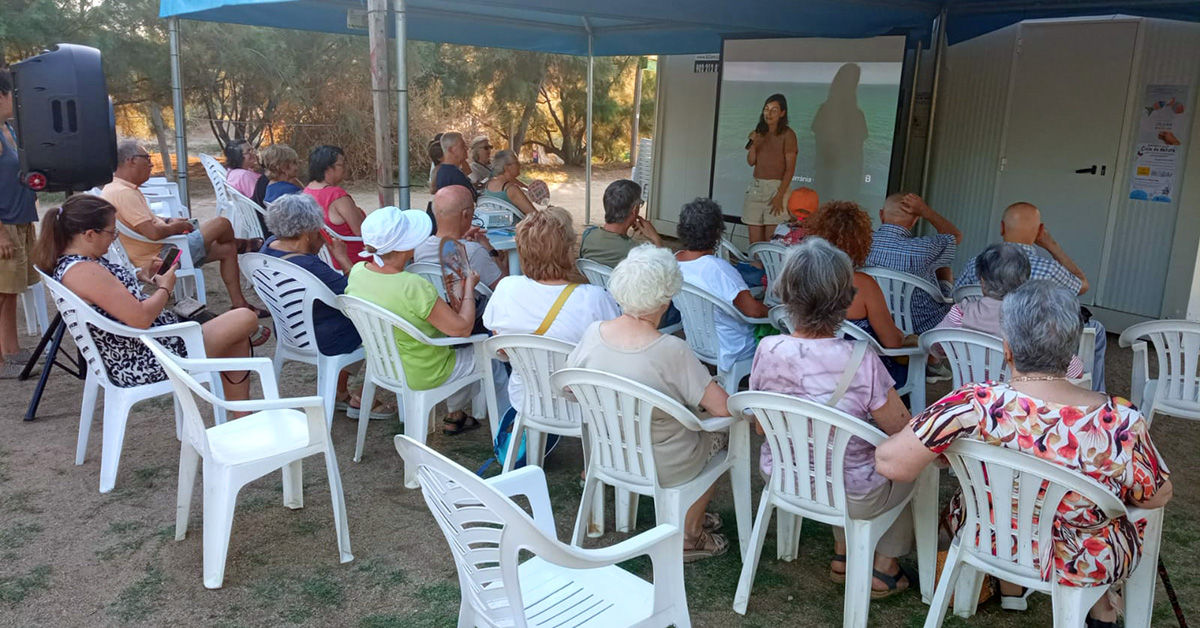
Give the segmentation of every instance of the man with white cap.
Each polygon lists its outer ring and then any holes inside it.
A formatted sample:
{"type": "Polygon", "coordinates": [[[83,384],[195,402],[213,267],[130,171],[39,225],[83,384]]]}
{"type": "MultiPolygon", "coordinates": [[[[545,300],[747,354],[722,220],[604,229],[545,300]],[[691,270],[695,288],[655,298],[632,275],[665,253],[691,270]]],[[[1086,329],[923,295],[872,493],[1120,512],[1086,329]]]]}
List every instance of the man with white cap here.
{"type": "MultiPolygon", "coordinates": [[[[401,210],[395,207],[384,207],[368,215],[361,226],[366,252],[361,255],[372,259],[354,266],[350,273],[345,294],[367,300],[397,315],[431,338],[465,337],[471,334],[476,318],[474,299],[462,299],[457,310],[439,296],[434,286],[422,277],[404,270],[413,256],[413,250],[432,234],[432,222],[425,212],[418,210],[401,210]]],[[[413,389],[426,390],[472,375],[475,369],[473,348],[427,345],[398,330],[395,337],[408,384],[413,389]]],[[[479,427],[480,422],[465,412],[477,389],[473,385],[447,398],[448,415],[442,428],[447,435],[454,435],[479,427]]],[[[498,408],[502,412],[508,407],[507,378],[503,365],[493,359],[492,370],[498,408]]],[[[472,294],[479,275],[472,271],[464,279],[464,294],[472,294]]]]}

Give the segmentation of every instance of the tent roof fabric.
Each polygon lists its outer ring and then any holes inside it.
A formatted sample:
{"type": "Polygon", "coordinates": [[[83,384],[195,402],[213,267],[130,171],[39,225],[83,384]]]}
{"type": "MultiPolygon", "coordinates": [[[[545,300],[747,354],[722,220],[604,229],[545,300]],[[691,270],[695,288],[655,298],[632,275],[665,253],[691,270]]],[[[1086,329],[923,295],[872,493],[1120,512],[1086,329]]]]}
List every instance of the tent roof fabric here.
{"type": "MultiPolygon", "coordinates": [[[[958,0],[949,3],[930,0],[595,0],[407,0],[408,35],[413,39],[448,43],[580,55],[587,55],[588,29],[592,30],[595,55],[687,54],[719,52],[724,38],[813,37],[857,38],[891,34],[908,34],[923,38],[945,4],[948,13],[947,32],[952,44],[1026,19],[1123,14],[1200,22],[1200,3],[1193,0],[958,0]]],[[[365,0],[161,0],[159,16],[335,33],[365,34],[365,0]]]]}

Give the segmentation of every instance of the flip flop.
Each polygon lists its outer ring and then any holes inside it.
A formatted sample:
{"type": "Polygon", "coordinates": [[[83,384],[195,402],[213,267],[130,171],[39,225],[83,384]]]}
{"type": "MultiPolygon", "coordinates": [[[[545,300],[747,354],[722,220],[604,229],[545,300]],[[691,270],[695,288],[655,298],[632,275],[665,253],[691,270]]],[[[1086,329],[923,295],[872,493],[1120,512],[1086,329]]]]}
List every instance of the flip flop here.
{"type": "Polygon", "coordinates": [[[902,592],[917,586],[916,578],[908,573],[902,566],[898,573],[894,576],[878,570],[872,569],[874,578],[878,579],[884,583],[888,588],[884,590],[877,590],[872,587],[871,594],[871,600],[883,599],[902,592]],[[902,587],[898,586],[902,578],[906,582],[906,586],[902,587]]]}
{"type": "Polygon", "coordinates": [[[245,305],[234,309],[247,309],[254,312],[259,319],[264,319],[272,317],[270,311],[262,308],[257,307],[248,303],[245,305]]]}
{"type": "Polygon", "coordinates": [[[480,422],[476,419],[468,415],[465,415],[457,421],[447,418],[443,422],[443,434],[449,436],[453,436],[461,434],[465,432],[477,429],[481,426],[480,422]],[[452,426],[454,429],[447,429],[447,426],[452,426]]]}
{"type": "Polygon", "coordinates": [[[271,328],[261,325],[257,329],[255,333],[250,336],[250,342],[252,347],[259,347],[266,343],[271,338],[271,328]]]}

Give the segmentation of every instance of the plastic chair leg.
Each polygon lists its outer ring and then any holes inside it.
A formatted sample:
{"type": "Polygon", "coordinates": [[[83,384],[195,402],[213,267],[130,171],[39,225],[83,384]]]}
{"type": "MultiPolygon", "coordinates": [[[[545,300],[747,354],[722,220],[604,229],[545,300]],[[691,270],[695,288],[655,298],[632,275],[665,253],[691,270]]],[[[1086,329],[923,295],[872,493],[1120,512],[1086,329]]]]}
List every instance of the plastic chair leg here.
{"type": "Polygon", "coordinates": [[[964,564],[959,574],[955,588],[953,602],[955,614],[963,618],[969,618],[974,615],[977,610],[980,591],[985,574],[970,565],[964,564]]]}
{"type": "Polygon", "coordinates": [[[103,439],[100,481],[100,493],[110,493],[114,487],[125,435],[125,431],[131,404],[125,396],[119,392],[106,390],[104,409],[103,428],[103,439]]]}
{"type": "Polygon", "coordinates": [[[216,589],[222,586],[237,495],[239,487],[233,485],[229,468],[210,463],[206,460],[204,466],[203,541],[203,563],[204,587],[211,589],[216,589]]]}
{"type": "Polygon", "coordinates": [[[797,556],[798,521],[800,517],[784,510],[780,510],[777,514],[776,528],[777,546],[777,559],[786,562],[792,562],[797,556]]]}
{"type": "MultiPolygon", "coordinates": [[[[502,464],[502,473],[506,473],[514,470],[519,450],[519,443],[521,442],[522,434],[527,434],[531,432],[524,427],[524,420],[519,412],[514,421],[509,442],[509,446],[502,464]]],[[[527,452],[527,463],[529,459],[527,452]]]]}
{"type": "Polygon", "coordinates": [[[1151,628],[1154,598],[1156,590],[1157,568],[1158,558],[1161,545],[1162,509],[1145,512],[1147,524],[1143,536],[1142,554],[1140,562],[1127,581],[1124,587],[1124,608],[1126,628],[1151,628]]]}
{"type": "MultiPolygon", "coordinates": [[[[336,400],[336,393],[338,378],[338,373],[334,372],[335,366],[332,361],[327,361],[319,358],[317,378],[318,393],[324,401],[327,428],[331,430],[336,400]]],[[[371,406],[362,405],[359,410],[366,413],[369,417],[371,406]]]]}
{"type": "Polygon", "coordinates": [[[200,460],[200,454],[186,440],[181,443],[179,471],[177,494],[177,503],[175,529],[175,541],[183,540],[186,536],[190,513],[190,507],[200,460]]]}
{"type": "Polygon", "coordinates": [[[341,563],[349,562],[353,560],[348,529],[348,521],[343,489],[340,477],[340,473],[331,443],[327,441],[324,455],[332,503],[335,527],[338,541],[339,557],[341,563]]]}
{"type": "MultiPolygon", "coordinates": [[[[429,418],[432,409],[420,401],[416,400],[410,401],[410,397],[417,396],[414,394],[405,395],[406,419],[404,426],[405,435],[424,445],[427,441],[429,418]]],[[[406,463],[404,467],[404,475],[405,487],[411,489],[418,489],[420,486],[415,467],[406,463]]]]}
{"type": "Polygon", "coordinates": [[[843,628],[865,628],[867,624],[872,583],[872,570],[874,559],[874,547],[871,525],[864,521],[852,521],[845,529],[847,548],[847,572],[845,586],[844,615],[843,628]]]}
{"type": "MultiPolygon", "coordinates": [[[[360,463],[364,447],[368,423],[369,423],[369,412],[365,415],[360,412],[357,434],[355,454],[353,460],[360,463]]],[[[360,408],[373,408],[376,385],[369,375],[365,378],[360,398],[360,408]]]]}
{"type": "Polygon", "coordinates": [[[1085,624],[1085,619],[1091,608],[1107,590],[1107,586],[1095,587],[1070,587],[1055,583],[1052,590],[1052,604],[1054,620],[1053,628],[1083,628],[1085,624]]]}
{"type": "Polygon", "coordinates": [[[546,438],[544,433],[534,430],[526,429],[526,464],[541,467],[543,466],[544,458],[544,451],[546,438]]]}
{"type": "Polygon", "coordinates": [[[944,621],[952,595],[956,587],[957,581],[964,565],[959,559],[960,550],[958,543],[953,543],[950,548],[940,577],[937,582],[936,588],[925,623],[923,628],[940,628],[944,621]]]}
{"type": "MultiPolygon", "coordinates": [[[[744,561],[749,549],[749,541],[753,525],[751,497],[751,472],[748,451],[749,447],[747,441],[745,457],[738,456],[730,470],[730,480],[734,501],[736,521],[739,539],[739,552],[744,561]]],[[[797,522],[796,527],[794,544],[798,546],[799,522],[797,522]]],[[[731,447],[736,442],[735,438],[731,443],[731,447]]]]}
{"type": "Polygon", "coordinates": [[[615,523],[617,532],[628,533],[636,528],[637,512],[640,500],[640,495],[618,487],[614,487],[614,505],[615,523]]]}
{"type": "MultiPolygon", "coordinates": [[[[603,491],[603,486],[593,477],[589,475],[586,480],[580,506],[572,536],[572,544],[581,547],[585,536],[593,536],[593,530],[590,521],[593,517],[592,508],[596,491],[603,491]]],[[[602,522],[604,516],[602,511],[598,516],[602,522]]]]}
{"type": "Polygon", "coordinates": [[[476,614],[466,599],[463,599],[460,605],[460,609],[457,627],[460,628],[476,628],[477,624],[476,614]]]}
{"type": "Polygon", "coordinates": [[[285,506],[291,509],[299,509],[303,507],[303,474],[302,469],[303,459],[299,459],[287,464],[282,467],[283,500],[285,506]]]}
{"type": "Polygon", "coordinates": [[[935,592],[937,543],[938,499],[939,470],[931,464],[918,479],[913,494],[910,511],[913,521],[918,564],[918,574],[923,603],[931,603],[935,592]]]}
{"type": "Polygon", "coordinates": [[[81,406],[79,429],[75,461],[75,465],[82,465],[85,460],[87,444],[89,440],[91,427],[93,422],[100,385],[90,373],[86,378],[81,406]]]}
{"type": "MultiPolygon", "coordinates": [[[[739,579],[732,608],[738,613],[745,616],[750,594],[755,578],[772,513],[775,509],[769,502],[769,489],[764,489],[760,502],[757,515],[749,541],[750,545],[743,561],[743,566],[739,579]]],[[[779,510],[778,515],[785,515],[784,511],[779,510]]]]}

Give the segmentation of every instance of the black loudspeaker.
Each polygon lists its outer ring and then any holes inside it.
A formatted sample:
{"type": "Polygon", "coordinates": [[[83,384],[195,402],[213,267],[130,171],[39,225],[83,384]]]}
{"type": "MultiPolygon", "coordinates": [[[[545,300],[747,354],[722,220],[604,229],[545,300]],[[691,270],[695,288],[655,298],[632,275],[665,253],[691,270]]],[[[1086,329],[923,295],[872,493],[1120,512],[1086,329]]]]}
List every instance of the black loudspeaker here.
{"type": "Polygon", "coordinates": [[[102,67],[100,50],[72,44],[59,44],[52,49],[12,65],[14,106],[22,181],[31,189],[51,191],[81,191],[110,182],[117,163],[115,118],[102,67]]]}

